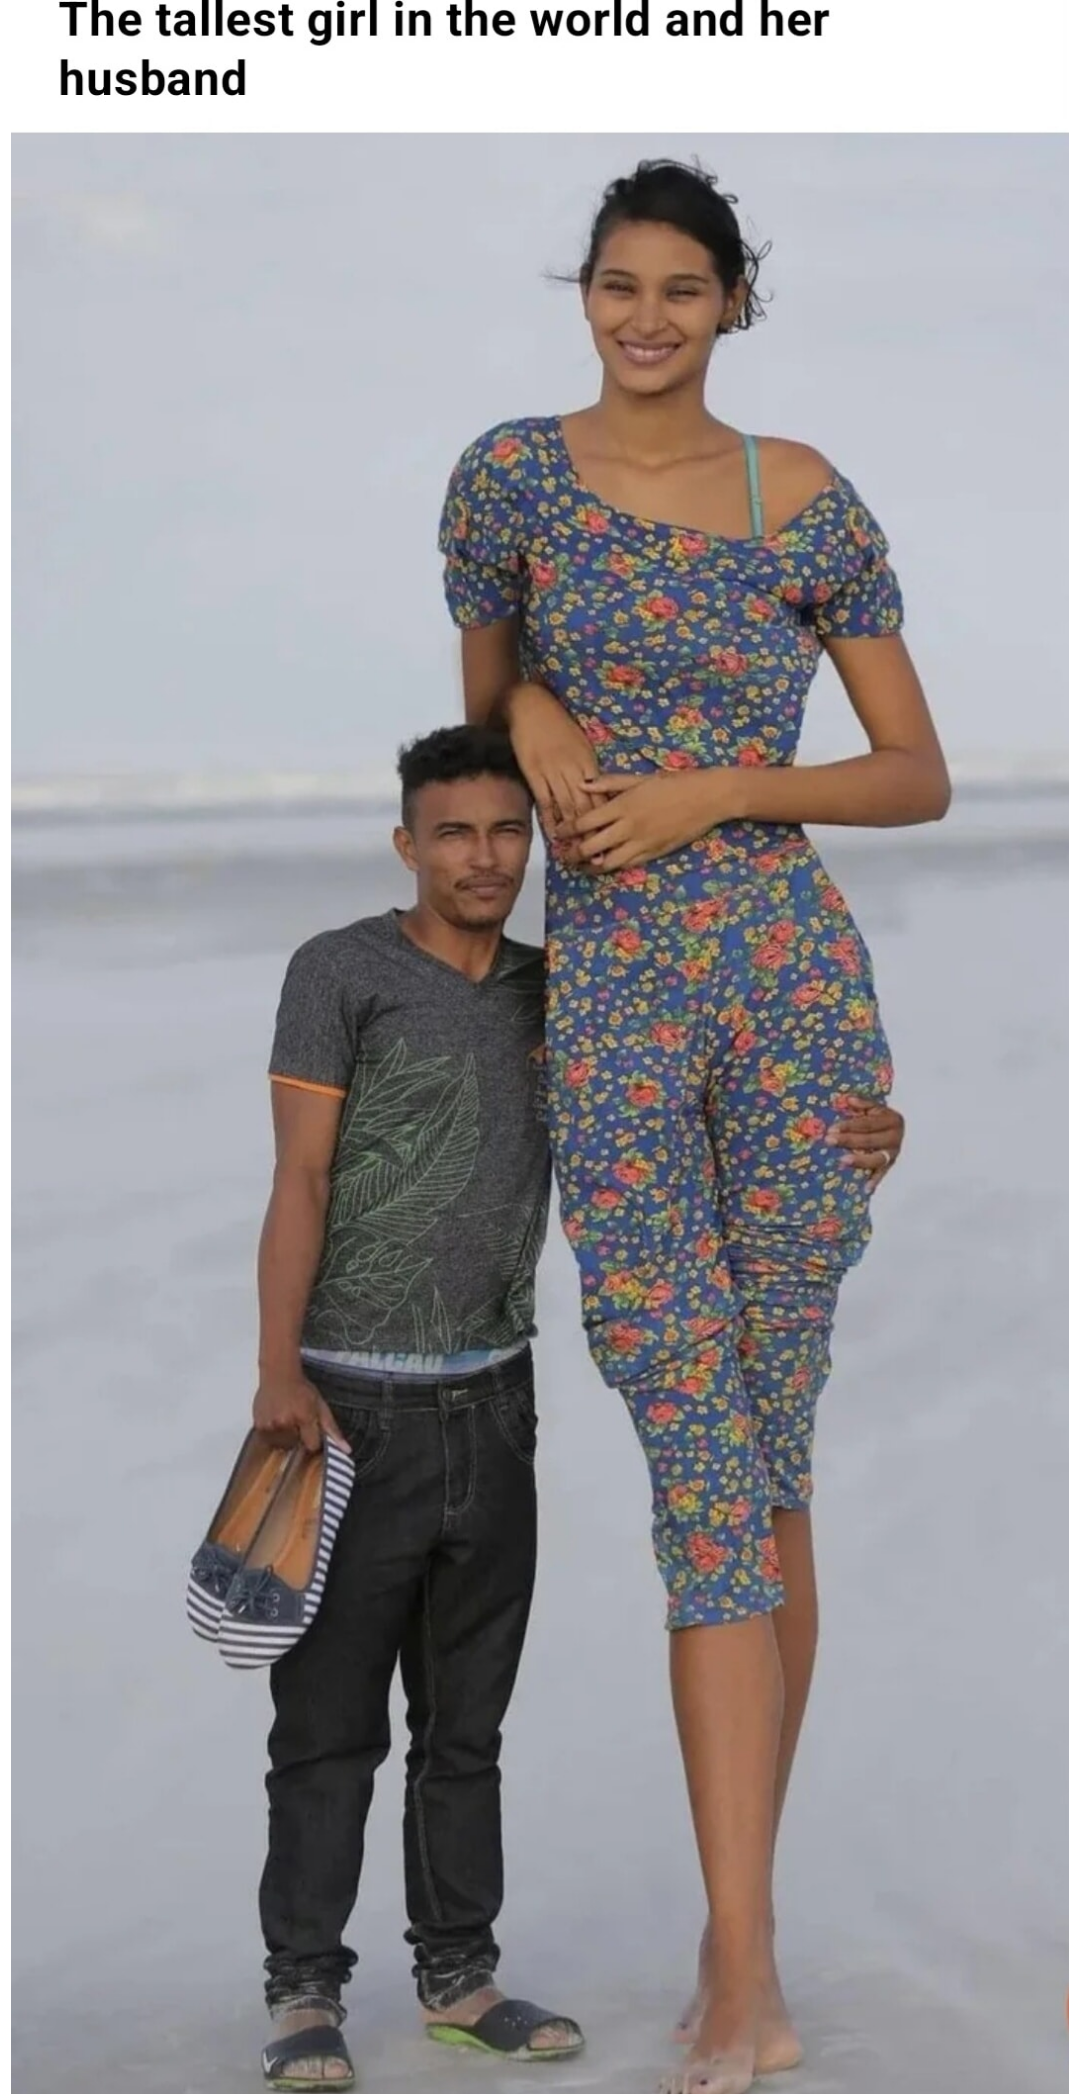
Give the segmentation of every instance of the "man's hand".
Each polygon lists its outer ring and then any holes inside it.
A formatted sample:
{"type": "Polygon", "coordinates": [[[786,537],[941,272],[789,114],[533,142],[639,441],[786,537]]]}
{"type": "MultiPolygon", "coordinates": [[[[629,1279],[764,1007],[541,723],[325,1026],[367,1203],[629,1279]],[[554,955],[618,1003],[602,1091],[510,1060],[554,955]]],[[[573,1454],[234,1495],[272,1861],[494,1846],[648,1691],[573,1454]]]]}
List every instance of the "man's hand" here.
{"type": "Polygon", "coordinates": [[[826,1139],[845,1150],[851,1166],[870,1173],[870,1192],[875,1190],[900,1155],[905,1135],[905,1121],[902,1115],[886,1104],[865,1097],[853,1096],[848,1100],[844,1116],[832,1129],[826,1139]]]}
{"type": "Polygon", "coordinates": [[[255,1427],[272,1446],[292,1447],[299,1442],[312,1453],[318,1452],[326,1436],[347,1450],[348,1443],[331,1410],[314,1386],[299,1373],[261,1379],[253,1404],[253,1420],[255,1427]]]}

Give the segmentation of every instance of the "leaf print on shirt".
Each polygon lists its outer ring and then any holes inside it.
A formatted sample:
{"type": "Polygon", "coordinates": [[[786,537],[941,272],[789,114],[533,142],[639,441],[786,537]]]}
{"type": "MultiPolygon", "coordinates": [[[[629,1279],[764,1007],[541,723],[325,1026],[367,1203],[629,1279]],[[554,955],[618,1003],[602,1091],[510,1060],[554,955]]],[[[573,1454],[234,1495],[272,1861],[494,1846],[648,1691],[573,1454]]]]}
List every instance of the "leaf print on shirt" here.
{"type": "Polygon", "coordinates": [[[330,1247],[338,1228],[362,1224],[377,1228],[381,1237],[408,1244],[433,1226],[444,1208],[463,1190],[473,1170],[479,1139],[479,1099],[475,1065],[471,1056],[458,1065],[446,1057],[410,1060],[403,1041],[378,1061],[361,1061],[344,1116],[336,1160],[326,1239],[330,1247]]]}
{"type": "Polygon", "coordinates": [[[457,1064],[446,1057],[412,1058],[401,1041],[388,1055],[360,1063],[343,1118],[315,1299],[312,1342],[339,1344],[350,1306],[362,1297],[382,1308],[379,1325],[417,1295],[413,1313],[417,1351],[440,1350],[439,1334],[448,1328],[445,1309],[435,1294],[424,1304],[417,1290],[429,1264],[422,1242],[470,1182],[479,1144],[479,1094],[473,1058],[457,1064]]]}

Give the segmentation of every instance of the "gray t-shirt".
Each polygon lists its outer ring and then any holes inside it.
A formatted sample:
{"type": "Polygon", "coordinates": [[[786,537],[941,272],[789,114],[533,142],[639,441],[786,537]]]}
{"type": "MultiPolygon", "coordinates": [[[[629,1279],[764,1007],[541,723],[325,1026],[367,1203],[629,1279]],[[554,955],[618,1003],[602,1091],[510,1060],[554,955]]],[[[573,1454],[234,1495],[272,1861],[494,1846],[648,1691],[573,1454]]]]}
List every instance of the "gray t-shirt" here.
{"type": "Polygon", "coordinates": [[[539,949],[504,938],[491,972],[479,983],[414,945],[391,911],[312,938],[293,955],[284,980],[270,1067],[273,1079],[340,1094],[345,1101],[333,1164],[324,1248],[303,1331],[304,1347],[342,1353],[454,1354],[513,1346],[533,1335],[536,1269],[546,1230],[550,1190],[543,1037],[543,959],[539,949]]]}

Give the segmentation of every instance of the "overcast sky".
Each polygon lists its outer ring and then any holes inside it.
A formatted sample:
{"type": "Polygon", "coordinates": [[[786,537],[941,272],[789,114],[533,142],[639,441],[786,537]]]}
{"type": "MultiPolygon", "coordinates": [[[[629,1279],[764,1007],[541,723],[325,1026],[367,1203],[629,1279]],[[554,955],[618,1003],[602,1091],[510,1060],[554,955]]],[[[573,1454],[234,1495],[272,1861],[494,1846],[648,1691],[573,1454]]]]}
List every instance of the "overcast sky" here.
{"type": "MultiPolygon", "coordinates": [[[[576,264],[598,189],[645,153],[700,154],[773,247],[762,280],[774,295],[767,323],[716,355],[711,405],[739,426],[815,442],[854,480],[888,531],[909,604],[909,639],[954,758],[1053,755],[1065,749],[1066,144],[1040,136],[665,136],[25,136],[15,140],[16,776],[107,771],[388,770],[399,739],[456,714],[455,644],[442,607],[435,529],[446,475],[465,442],[501,417],[572,409],[595,396],[595,362],[574,294],[544,274],[576,264]]],[[[813,700],[807,754],[854,745],[842,701],[824,678],[813,700]]]]}

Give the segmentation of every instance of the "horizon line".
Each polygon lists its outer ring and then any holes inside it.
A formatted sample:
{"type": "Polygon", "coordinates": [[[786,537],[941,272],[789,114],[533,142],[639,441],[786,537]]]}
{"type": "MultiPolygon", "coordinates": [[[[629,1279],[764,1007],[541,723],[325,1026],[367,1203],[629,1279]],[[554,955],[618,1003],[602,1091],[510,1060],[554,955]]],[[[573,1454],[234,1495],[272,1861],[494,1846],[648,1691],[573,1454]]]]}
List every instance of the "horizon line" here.
{"type": "MultiPolygon", "coordinates": [[[[377,812],[396,802],[400,787],[395,773],[308,772],[279,770],[251,773],[223,773],[186,770],[168,773],[112,773],[18,778],[11,783],[12,815],[97,813],[220,812],[235,810],[285,812],[318,806],[377,812]]],[[[1061,790],[1068,785],[1068,761],[1066,752],[1037,752],[1030,754],[956,758],[949,766],[955,788],[972,793],[1061,790]]]]}

